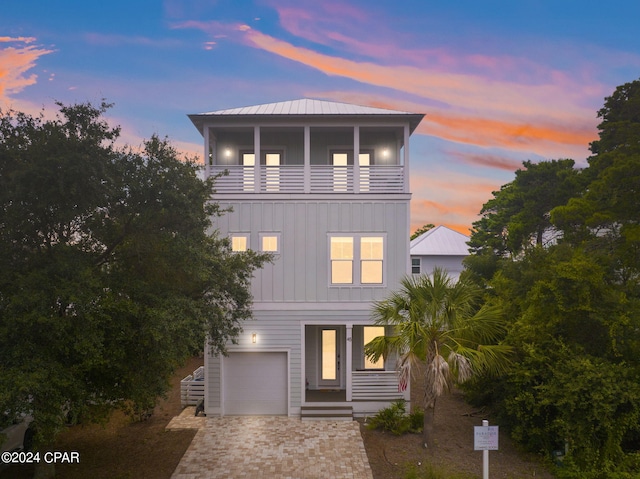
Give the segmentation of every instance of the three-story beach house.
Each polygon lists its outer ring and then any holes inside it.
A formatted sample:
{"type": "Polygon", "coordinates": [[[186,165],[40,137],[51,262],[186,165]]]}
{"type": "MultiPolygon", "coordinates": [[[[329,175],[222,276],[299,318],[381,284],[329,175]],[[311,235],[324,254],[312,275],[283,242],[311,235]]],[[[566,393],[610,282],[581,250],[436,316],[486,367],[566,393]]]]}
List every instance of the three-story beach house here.
{"type": "Polygon", "coordinates": [[[304,99],[188,115],[204,139],[206,175],[229,172],[217,180],[215,201],[233,210],[214,221],[219,232],[230,237],[233,249],[273,252],[274,262],[255,272],[252,284],[254,319],[245,322],[237,345],[229,345],[229,356],[205,356],[205,413],[209,415],[282,415],[312,417],[333,406],[356,415],[372,414],[396,398],[408,398],[408,390],[398,386],[394,358],[385,358],[373,364],[363,355],[363,345],[386,330],[371,323],[372,302],[386,297],[410,270],[409,233],[409,139],[424,115],[413,113],[316,100],[304,99]]]}

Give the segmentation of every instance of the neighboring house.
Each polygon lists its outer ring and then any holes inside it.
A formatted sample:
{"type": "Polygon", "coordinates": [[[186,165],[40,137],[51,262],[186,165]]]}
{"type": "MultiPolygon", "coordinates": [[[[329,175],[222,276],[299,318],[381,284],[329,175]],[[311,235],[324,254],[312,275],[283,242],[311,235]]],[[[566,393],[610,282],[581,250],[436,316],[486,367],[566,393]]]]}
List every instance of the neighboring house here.
{"type": "Polygon", "coordinates": [[[188,115],[204,138],[206,175],[229,172],[217,180],[215,201],[234,210],[213,221],[222,235],[229,235],[234,250],[250,249],[275,253],[274,262],[255,272],[251,287],[254,300],[254,319],[245,322],[237,345],[229,344],[229,356],[205,355],[205,413],[209,415],[267,415],[314,416],[322,405],[344,406],[349,415],[371,414],[398,397],[410,398],[407,390],[399,392],[393,357],[372,365],[363,355],[363,345],[385,331],[371,324],[372,302],[388,295],[409,270],[409,137],[425,115],[307,99],[188,115]]]}
{"type": "Polygon", "coordinates": [[[440,267],[447,271],[451,277],[457,281],[463,269],[462,261],[470,254],[468,244],[470,237],[444,226],[438,226],[427,231],[410,242],[411,268],[412,274],[431,273],[435,267],[440,267]]]}

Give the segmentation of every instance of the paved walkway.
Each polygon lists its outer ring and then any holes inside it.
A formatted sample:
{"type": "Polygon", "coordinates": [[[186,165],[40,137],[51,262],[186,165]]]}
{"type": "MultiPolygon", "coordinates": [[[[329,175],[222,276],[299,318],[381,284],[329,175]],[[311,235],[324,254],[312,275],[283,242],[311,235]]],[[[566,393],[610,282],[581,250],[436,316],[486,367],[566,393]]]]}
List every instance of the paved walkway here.
{"type": "Polygon", "coordinates": [[[373,478],[357,421],[302,421],[298,418],[280,417],[193,417],[193,408],[187,408],[182,415],[173,419],[166,428],[173,429],[194,427],[200,429],[173,474],[171,479],[215,479],[220,478],[239,479],[243,478],[298,479],[324,479],[328,478],[369,479],[373,478]]]}

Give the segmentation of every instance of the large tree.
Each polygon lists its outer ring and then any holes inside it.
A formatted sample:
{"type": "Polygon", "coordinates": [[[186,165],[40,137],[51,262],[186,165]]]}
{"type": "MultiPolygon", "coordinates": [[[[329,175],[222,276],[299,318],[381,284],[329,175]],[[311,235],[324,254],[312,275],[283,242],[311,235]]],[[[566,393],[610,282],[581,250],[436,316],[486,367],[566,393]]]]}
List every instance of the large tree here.
{"type": "Polygon", "coordinates": [[[597,114],[602,120],[599,126],[599,140],[592,142],[591,149],[594,155],[588,159],[589,165],[585,170],[585,177],[590,180],[582,194],[571,199],[566,206],[556,208],[552,212],[552,219],[574,245],[583,244],[594,254],[605,254],[613,260],[612,266],[617,271],[619,282],[639,282],[640,276],[640,79],[618,87],[613,94],[605,99],[605,105],[597,114]]]}
{"type": "Polygon", "coordinates": [[[509,348],[498,343],[505,330],[502,316],[498,307],[486,305],[479,308],[481,291],[474,283],[463,277],[457,282],[453,281],[444,270],[436,268],[431,275],[404,277],[400,289],[374,305],[373,316],[377,325],[393,326],[393,334],[377,337],[365,346],[365,354],[374,361],[383,356],[397,355],[401,383],[408,381],[409,374],[423,375],[424,388],[422,406],[425,410],[423,435],[425,447],[433,447],[433,417],[437,398],[449,390],[453,384],[463,382],[478,373],[493,373],[503,370],[508,361],[509,348]]]}
{"type": "Polygon", "coordinates": [[[51,444],[69,411],[89,419],[118,406],[139,413],[152,407],[157,396],[167,391],[169,375],[189,355],[201,350],[207,338],[214,351],[224,352],[225,343],[236,338],[243,320],[251,315],[249,283],[253,271],[269,258],[252,252],[232,254],[229,243],[212,229],[211,218],[223,213],[211,199],[215,182],[200,180],[195,162],[181,159],[169,143],[154,136],[138,150],[114,147],[120,129],[110,127],[103,116],[109,105],[87,105],[62,106],[54,120],[8,111],[0,115],[0,410],[15,416],[30,414],[37,432],[35,446],[43,449],[51,444]]]}
{"type": "MultiPolygon", "coordinates": [[[[549,453],[558,448],[568,452],[563,477],[630,477],[636,477],[639,471],[636,454],[640,446],[640,364],[638,360],[640,343],[640,204],[637,199],[640,186],[640,80],[619,86],[600,111],[600,139],[591,144],[593,156],[588,159],[588,167],[577,173],[578,182],[566,202],[549,203],[545,197],[532,195],[531,199],[541,204],[533,208],[548,212],[551,228],[559,232],[556,243],[538,244],[512,257],[503,257],[489,276],[490,294],[501,304],[511,322],[505,342],[513,347],[517,358],[508,374],[499,381],[481,384],[474,392],[492,390],[490,397],[518,439],[537,451],[549,453]]],[[[483,265],[481,243],[469,265],[483,265]]],[[[511,215],[516,216],[527,206],[521,203],[511,215]]]]}
{"type": "Polygon", "coordinates": [[[536,163],[529,161],[523,162],[523,168],[516,171],[514,180],[493,193],[493,198],[484,204],[480,213],[481,218],[473,224],[473,229],[469,244],[474,255],[467,262],[470,268],[488,279],[497,267],[499,260],[517,257],[534,247],[555,242],[558,238],[558,231],[551,221],[550,214],[553,208],[564,204],[581,190],[581,178],[580,171],[574,168],[574,161],[570,159],[544,161],[536,163]]]}

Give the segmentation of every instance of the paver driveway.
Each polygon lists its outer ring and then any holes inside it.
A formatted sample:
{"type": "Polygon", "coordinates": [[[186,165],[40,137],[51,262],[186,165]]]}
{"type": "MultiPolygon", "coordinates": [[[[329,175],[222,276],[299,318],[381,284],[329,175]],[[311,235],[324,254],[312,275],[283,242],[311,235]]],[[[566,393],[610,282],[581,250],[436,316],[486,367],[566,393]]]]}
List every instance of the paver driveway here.
{"type": "Polygon", "coordinates": [[[302,421],[298,418],[280,417],[220,417],[198,418],[184,416],[173,419],[167,428],[199,427],[199,430],[173,474],[171,479],[258,478],[324,479],[329,478],[372,479],[372,474],[357,421],[302,421]]]}

